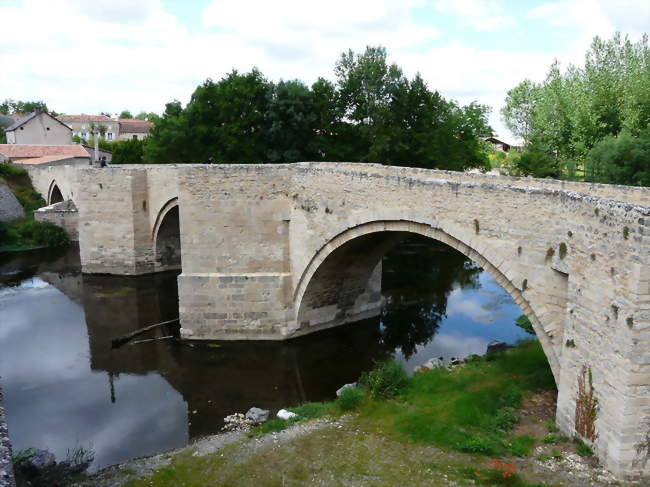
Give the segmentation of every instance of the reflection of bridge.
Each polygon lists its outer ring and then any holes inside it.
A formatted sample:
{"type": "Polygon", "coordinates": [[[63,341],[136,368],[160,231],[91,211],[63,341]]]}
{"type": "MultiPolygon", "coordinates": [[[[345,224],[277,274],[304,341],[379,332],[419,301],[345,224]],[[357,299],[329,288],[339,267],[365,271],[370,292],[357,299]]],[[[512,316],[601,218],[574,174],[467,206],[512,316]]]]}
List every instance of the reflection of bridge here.
{"type": "Polygon", "coordinates": [[[369,165],[319,164],[228,166],[133,166],[105,169],[48,168],[31,174],[37,188],[45,194],[52,195],[54,181],[64,199],[73,198],[79,209],[79,235],[83,271],[93,273],[138,274],[182,266],[179,284],[181,322],[185,338],[250,339],[283,339],[377,314],[380,303],[381,256],[405,235],[414,232],[448,244],[476,261],[506,289],[530,319],[545,350],[559,388],[557,420],[564,432],[574,433],[578,374],[583,366],[590,367],[599,404],[596,449],[609,468],[624,474],[650,472],[650,464],[643,461],[650,453],[645,437],[650,430],[650,361],[648,357],[650,314],[650,195],[649,189],[498,177],[369,165]]]}
{"type": "Polygon", "coordinates": [[[81,275],[73,267],[53,272],[51,265],[37,271],[37,275],[51,283],[69,297],[82,300],[89,339],[91,370],[107,372],[106,394],[114,401],[120,402],[120,396],[113,384],[121,374],[139,374],[158,373],[184,398],[189,413],[197,411],[189,417],[191,438],[215,433],[225,415],[244,410],[254,405],[275,410],[309,400],[330,399],[333,393],[341,384],[355,380],[359,370],[368,370],[372,365],[372,358],[385,358],[391,352],[380,344],[377,326],[361,326],[350,333],[326,333],[317,341],[304,339],[288,342],[231,342],[215,347],[196,345],[192,347],[169,342],[149,343],[112,349],[111,339],[148,324],[173,318],[177,312],[176,273],[165,273],[134,277],[81,275]]]}

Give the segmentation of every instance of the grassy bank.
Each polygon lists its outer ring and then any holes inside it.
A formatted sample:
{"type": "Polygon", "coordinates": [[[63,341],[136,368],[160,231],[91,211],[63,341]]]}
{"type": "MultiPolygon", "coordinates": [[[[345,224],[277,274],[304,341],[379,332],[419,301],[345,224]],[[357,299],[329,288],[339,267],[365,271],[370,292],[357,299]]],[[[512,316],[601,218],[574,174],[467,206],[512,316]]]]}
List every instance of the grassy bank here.
{"type": "Polygon", "coordinates": [[[0,252],[23,250],[64,245],[68,243],[68,237],[64,230],[57,226],[47,222],[39,222],[34,220],[32,212],[37,209],[46,205],[45,199],[32,187],[27,171],[7,163],[0,163],[0,184],[6,184],[23,207],[26,213],[23,217],[18,218],[5,222],[0,221],[0,252]]]}
{"type": "Polygon", "coordinates": [[[518,470],[517,462],[532,462],[533,448],[555,448],[560,441],[567,445],[572,444],[554,431],[554,424],[548,417],[535,419],[534,428],[522,427],[532,416],[521,414],[528,398],[544,395],[554,397],[555,384],[545,356],[538,342],[530,340],[507,352],[489,359],[478,357],[462,366],[421,372],[410,378],[394,363],[384,364],[374,371],[361,377],[359,389],[346,390],[335,402],[309,403],[291,409],[299,417],[290,421],[272,419],[252,432],[250,438],[212,454],[198,456],[189,448],[151,476],[127,483],[130,487],[154,486],[245,485],[508,485],[514,486],[555,485],[531,475],[537,483],[526,480],[527,474],[518,470]],[[329,426],[304,435],[290,435],[285,443],[277,441],[287,427],[298,424],[310,425],[316,417],[329,426]]]}

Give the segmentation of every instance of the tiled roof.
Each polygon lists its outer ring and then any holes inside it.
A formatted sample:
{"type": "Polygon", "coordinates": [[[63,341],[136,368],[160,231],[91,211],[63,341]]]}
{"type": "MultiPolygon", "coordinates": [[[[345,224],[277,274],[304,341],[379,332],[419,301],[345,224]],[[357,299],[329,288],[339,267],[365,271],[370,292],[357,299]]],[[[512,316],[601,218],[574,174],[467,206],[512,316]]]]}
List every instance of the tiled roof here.
{"type": "Polygon", "coordinates": [[[57,117],[58,120],[65,123],[66,122],[115,122],[115,120],[107,116],[103,115],[90,115],[80,114],[78,115],[61,115],[57,117]]]}
{"type": "Polygon", "coordinates": [[[82,157],[89,157],[87,151],[80,145],[73,144],[71,145],[32,145],[10,144],[0,144],[0,153],[8,158],[14,159],[33,158],[49,156],[82,157]]]}
{"type": "MultiPolygon", "coordinates": [[[[15,164],[21,164],[34,165],[54,162],[64,160],[70,159],[79,156],[59,155],[51,155],[49,156],[36,157],[26,158],[19,158],[13,159],[15,164]]],[[[87,153],[85,157],[88,157],[87,153]]]]}
{"type": "Polygon", "coordinates": [[[151,122],[145,120],[137,119],[119,119],[121,133],[148,133],[153,125],[151,122]]]}

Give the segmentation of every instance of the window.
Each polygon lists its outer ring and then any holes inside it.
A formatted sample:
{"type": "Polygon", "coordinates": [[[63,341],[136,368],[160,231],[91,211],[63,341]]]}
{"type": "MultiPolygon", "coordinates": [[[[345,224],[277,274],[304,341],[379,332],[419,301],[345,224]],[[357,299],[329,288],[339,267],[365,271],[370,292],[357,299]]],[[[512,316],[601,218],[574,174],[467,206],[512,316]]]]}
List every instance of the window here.
{"type": "Polygon", "coordinates": [[[113,140],[113,133],[110,132],[106,134],[106,140],[110,141],[113,140]]]}
{"type": "Polygon", "coordinates": [[[81,138],[86,139],[87,139],[87,134],[86,132],[82,132],[81,134],[81,138]]]}
{"type": "Polygon", "coordinates": [[[133,140],[137,140],[138,136],[137,138],[137,135],[133,135],[132,138],[133,140]]]}

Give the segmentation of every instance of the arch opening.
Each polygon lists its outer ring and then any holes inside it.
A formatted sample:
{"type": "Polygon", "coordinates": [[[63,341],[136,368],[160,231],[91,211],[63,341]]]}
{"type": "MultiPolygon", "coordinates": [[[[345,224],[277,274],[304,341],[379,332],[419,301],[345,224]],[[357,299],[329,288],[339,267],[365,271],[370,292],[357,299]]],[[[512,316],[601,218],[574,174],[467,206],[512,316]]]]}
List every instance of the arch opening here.
{"type": "Polygon", "coordinates": [[[168,208],[159,218],[157,229],[154,235],[155,249],[155,259],[158,270],[181,269],[181,246],[180,231],[179,208],[177,204],[168,208]]]}
{"type": "Polygon", "coordinates": [[[51,205],[56,203],[63,202],[64,200],[63,196],[57,184],[53,182],[50,192],[49,200],[48,201],[48,205],[51,205]]]}
{"type": "Polygon", "coordinates": [[[439,242],[456,250],[484,271],[511,297],[523,314],[528,317],[544,350],[556,380],[559,376],[559,362],[550,336],[546,334],[533,308],[524,295],[523,290],[518,288],[498,269],[472,248],[444,232],[429,225],[403,221],[377,221],[363,224],[340,233],[320,248],[309,263],[300,278],[294,295],[295,329],[291,331],[296,335],[357,321],[381,313],[384,297],[382,293],[382,276],[383,258],[392,249],[413,236],[425,237],[431,243],[439,242]]]}

